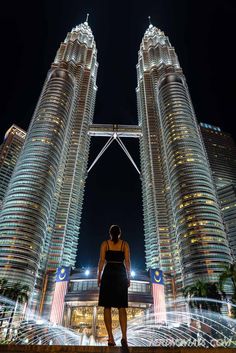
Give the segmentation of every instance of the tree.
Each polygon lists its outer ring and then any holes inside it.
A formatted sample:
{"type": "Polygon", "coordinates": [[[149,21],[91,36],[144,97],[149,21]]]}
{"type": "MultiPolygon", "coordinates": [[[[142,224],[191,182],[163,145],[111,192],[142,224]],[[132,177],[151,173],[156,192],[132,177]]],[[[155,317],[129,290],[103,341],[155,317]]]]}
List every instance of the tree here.
{"type": "Polygon", "coordinates": [[[202,280],[197,280],[195,283],[184,288],[183,293],[185,297],[189,298],[189,302],[190,308],[201,310],[208,310],[216,312],[220,312],[220,311],[222,304],[217,301],[221,301],[221,295],[219,291],[219,289],[216,283],[206,282],[200,281],[202,280]],[[205,298],[205,300],[198,300],[194,298],[205,298]],[[216,299],[212,301],[207,300],[208,299],[216,299]]]}
{"type": "MultiPolygon", "coordinates": [[[[198,279],[195,284],[185,287],[183,292],[185,297],[189,297],[189,302],[190,308],[192,308],[200,311],[201,315],[200,320],[201,331],[201,335],[204,340],[206,347],[210,346],[209,345],[209,338],[214,334],[220,330],[215,328],[216,322],[213,329],[211,318],[210,320],[212,314],[214,319],[214,312],[220,313],[222,305],[221,300],[221,294],[217,284],[212,282],[204,282],[198,279]],[[202,310],[207,310],[205,311],[211,312],[207,315],[202,315],[202,310]],[[201,298],[202,300],[196,299],[201,298]]],[[[193,318],[192,317],[192,322],[199,321],[193,318]]]]}
{"type": "Polygon", "coordinates": [[[29,286],[27,285],[22,285],[18,282],[11,287],[7,287],[5,291],[5,296],[8,297],[8,298],[18,302],[19,303],[24,303],[28,301],[29,295],[29,286]]]}
{"type": "Polygon", "coordinates": [[[207,302],[208,306],[208,309],[211,311],[220,313],[221,312],[222,302],[221,304],[222,297],[218,285],[215,283],[207,282],[207,298],[214,299],[213,301],[209,301],[207,302]]]}
{"type": "MultiPolygon", "coordinates": [[[[2,299],[0,305],[1,306],[0,311],[0,326],[2,326],[4,318],[5,318],[6,310],[7,310],[6,308],[4,298],[2,302],[2,299]]],[[[1,278],[0,281],[0,295],[3,297],[5,297],[5,293],[7,289],[7,280],[5,278],[1,278]]]]}
{"type": "Polygon", "coordinates": [[[29,286],[27,285],[22,285],[18,282],[11,287],[6,287],[4,294],[5,296],[14,301],[15,301],[15,304],[11,312],[9,320],[8,325],[6,336],[6,339],[9,339],[10,331],[10,330],[14,316],[15,315],[18,304],[19,303],[27,303],[27,302],[29,298],[29,286]]]}
{"type": "Polygon", "coordinates": [[[0,295],[4,296],[7,286],[7,280],[4,278],[0,278],[0,295]]]}
{"type": "MultiPolygon", "coordinates": [[[[219,278],[219,282],[221,291],[225,294],[224,289],[224,285],[227,280],[230,280],[232,284],[233,288],[233,293],[231,298],[231,302],[235,305],[236,305],[236,263],[231,263],[233,264],[226,264],[228,265],[224,266],[224,270],[221,274],[219,278]]],[[[236,318],[236,307],[233,306],[231,311],[234,318],[236,318]]]]}
{"type": "Polygon", "coordinates": [[[196,300],[195,298],[206,298],[207,296],[207,288],[206,283],[199,280],[197,280],[194,284],[187,286],[183,289],[183,293],[186,298],[189,298],[189,304],[190,308],[195,309],[200,309],[198,310],[205,309],[206,309],[207,304],[203,301],[196,300]]]}

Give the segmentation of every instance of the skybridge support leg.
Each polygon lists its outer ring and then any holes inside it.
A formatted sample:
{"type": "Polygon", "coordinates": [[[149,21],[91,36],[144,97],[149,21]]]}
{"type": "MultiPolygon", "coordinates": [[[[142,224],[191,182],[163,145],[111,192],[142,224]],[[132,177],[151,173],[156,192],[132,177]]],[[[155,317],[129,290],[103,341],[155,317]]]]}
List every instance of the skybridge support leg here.
{"type": "Polygon", "coordinates": [[[109,139],[99,153],[89,168],[87,172],[88,174],[90,171],[100,158],[107,149],[111,144],[115,139],[119,145],[125,153],[138,173],[139,175],[140,173],[140,172],[136,164],[128,151],[126,147],[122,141],[117,133],[116,131],[109,139]]]}

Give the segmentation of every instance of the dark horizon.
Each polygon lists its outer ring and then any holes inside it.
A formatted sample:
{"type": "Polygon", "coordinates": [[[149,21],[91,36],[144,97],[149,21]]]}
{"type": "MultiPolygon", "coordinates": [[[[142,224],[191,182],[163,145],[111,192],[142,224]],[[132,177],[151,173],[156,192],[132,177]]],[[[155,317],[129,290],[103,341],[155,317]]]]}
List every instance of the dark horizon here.
{"type": "MultiPolygon", "coordinates": [[[[49,2],[21,3],[16,1],[5,3],[1,16],[2,50],[6,54],[1,56],[2,78],[1,105],[1,141],[8,127],[15,123],[23,129],[27,129],[48,71],[61,41],[66,37],[67,32],[80,23],[86,21],[86,14],[90,12],[89,23],[94,35],[98,52],[98,60],[99,64],[97,81],[98,89],[94,119],[95,123],[137,124],[136,95],[136,68],[138,51],[143,35],[149,24],[148,15],[153,24],[165,32],[175,49],[187,81],[198,121],[209,123],[221,127],[223,131],[230,132],[235,139],[234,107],[236,75],[235,70],[230,70],[235,29],[234,24],[236,13],[236,5],[229,1],[190,2],[186,0],[179,2],[172,0],[149,0],[145,2],[145,8],[142,1],[126,1],[112,4],[108,1],[71,1],[70,6],[63,0],[49,2]]],[[[114,142],[91,171],[87,179],[81,227],[77,266],[97,266],[100,243],[107,237],[110,224],[120,224],[125,238],[130,242],[133,268],[144,268],[144,244],[140,178],[128,159],[118,145],[114,142]]],[[[91,144],[89,166],[105,143],[106,138],[93,138],[91,144]]],[[[123,139],[123,141],[139,166],[138,140],[123,139]]]]}

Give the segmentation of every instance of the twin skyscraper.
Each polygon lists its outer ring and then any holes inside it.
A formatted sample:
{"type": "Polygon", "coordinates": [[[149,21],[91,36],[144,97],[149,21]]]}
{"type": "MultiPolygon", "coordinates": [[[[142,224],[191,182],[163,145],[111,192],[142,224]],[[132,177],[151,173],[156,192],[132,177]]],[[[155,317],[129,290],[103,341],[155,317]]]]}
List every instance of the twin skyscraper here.
{"type": "MultiPolygon", "coordinates": [[[[92,32],[87,21],[72,30],[61,44],[47,76],[26,136],[24,146],[18,159],[4,199],[0,217],[0,276],[5,277],[12,282],[20,282],[29,285],[32,293],[31,305],[37,312],[42,305],[46,314],[50,309],[56,268],[60,266],[75,266],[78,242],[90,142],[97,87],[96,83],[97,69],[97,50],[92,32]]],[[[140,131],[140,148],[146,264],[146,268],[159,268],[163,270],[166,284],[166,299],[173,299],[172,282],[176,285],[175,296],[182,296],[182,287],[193,283],[199,278],[215,282],[222,271],[222,264],[233,262],[225,231],[208,160],[190,97],[186,81],[174,49],[163,32],[150,24],[144,35],[138,55],[137,74],[138,127],[140,131]]]]}

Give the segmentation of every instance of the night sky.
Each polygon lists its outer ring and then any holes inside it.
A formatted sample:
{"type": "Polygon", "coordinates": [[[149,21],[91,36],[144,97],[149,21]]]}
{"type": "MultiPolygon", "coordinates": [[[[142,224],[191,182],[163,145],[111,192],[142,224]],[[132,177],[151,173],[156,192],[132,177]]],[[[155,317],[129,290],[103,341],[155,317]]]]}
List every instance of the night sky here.
{"type": "MultiPolygon", "coordinates": [[[[135,93],[137,56],[141,40],[148,25],[149,14],[153,23],[168,35],[171,43],[175,48],[187,80],[198,120],[216,125],[236,136],[234,128],[235,122],[236,75],[235,66],[235,35],[236,5],[234,1],[204,0],[154,0],[130,1],[68,0],[20,1],[12,0],[4,3],[1,8],[0,18],[1,32],[1,79],[0,114],[1,120],[0,137],[1,141],[6,130],[14,123],[27,130],[31,118],[46,76],[60,43],[71,29],[85,20],[87,12],[90,12],[89,23],[94,35],[98,51],[99,68],[97,81],[98,89],[94,122],[101,123],[137,124],[136,97],[135,93]]],[[[97,266],[100,242],[107,237],[109,225],[115,223],[121,226],[124,238],[130,243],[132,268],[144,268],[144,249],[141,186],[138,174],[118,145],[114,142],[89,174],[87,181],[81,227],[77,266],[97,266]]],[[[91,143],[89,165],[106,142],[106,138],[93,138],[91,143]]],[[[139,156],[138,139],[122,139],[139,166],[139,156]]]]}

